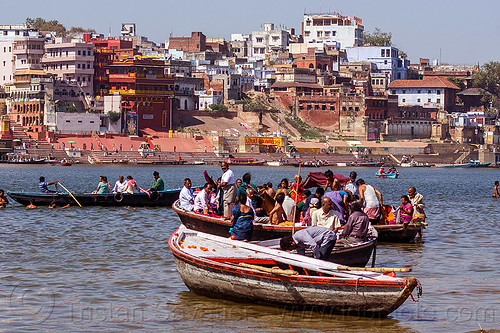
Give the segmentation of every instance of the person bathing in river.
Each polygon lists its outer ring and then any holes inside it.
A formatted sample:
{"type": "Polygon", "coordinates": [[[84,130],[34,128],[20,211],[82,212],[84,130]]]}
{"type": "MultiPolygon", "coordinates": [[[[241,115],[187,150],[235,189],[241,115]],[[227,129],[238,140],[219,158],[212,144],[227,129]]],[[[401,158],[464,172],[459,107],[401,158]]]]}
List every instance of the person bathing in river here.
{"type": "Polygon", "coordinates": [[[2,208],[6,208],[6,205],[10,203],[9,202],[7,198],[4,193],[4,190],[2,189],[0,189],[0,209],[2,208]]]}
{"type": "Polygon", "coordinates": [[[500,197],[499,188],[499,181],[495,181],[494,186],[493,192],[493,196],[494,198],[498,198],[500,197]]]}

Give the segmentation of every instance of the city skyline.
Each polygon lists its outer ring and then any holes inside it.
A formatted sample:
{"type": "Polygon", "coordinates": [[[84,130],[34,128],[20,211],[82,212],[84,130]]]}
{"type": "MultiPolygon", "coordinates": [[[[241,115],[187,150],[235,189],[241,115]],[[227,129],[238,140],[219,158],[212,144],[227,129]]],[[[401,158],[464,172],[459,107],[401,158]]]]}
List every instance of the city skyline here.
{"type": "Polygon", "coordinates": [[[258,0],[243,6],[226,1],[218,1],[209,6],[205,2],[197,0],[182,3],[169,1],[151,1],[140,7],[133,1],[123,1],[119,4],[92,0],[70,8],[67,3],[59,0],[50,1],[50,5],[30,0],[22,2],[10,2],[3,5],[4,9],[0,14],[0,24],[23,24],[27,17],[41,17],[47,20],[57,20],[69,28],[75,26],[94,29],[98,32],[107,35],[110,27],[112,36],[119,35],[121,23],[131,22],[136,23],[138,34],[144,36],[157,43],[162,43],[170,36],[189,36],[192,31],[201,31],[208,37],[223,37],[229,41],[232,33],[249,33],[259,29],[263,23],[272,23],[296,29],[297,34],[301,34],[301,24],[304,12],[338,12],[344,15],[361,17],[366,32],[371,32],[378,27],[384,32],[391,32],[393,44],[407,53],[412,63],[418,62],[418,58],[441,59],[441,63],[460,64],[475,64],[498,60],[500,49],[500,39],[495,32],[500,31],[500,23],[494,15],[500,8],[500,3],[479,0],[473,3],[462,1],[438,1],[422,0],[415,6],[403,6],[397,0],[388,0],[378,4],[372,1],[360,1],[332,4],[328,1],[317,0],[304,3],[296,0],[267,2],[258,0]],[[490,8],[486,11],[478,11],[477,8],[490,8]]]}

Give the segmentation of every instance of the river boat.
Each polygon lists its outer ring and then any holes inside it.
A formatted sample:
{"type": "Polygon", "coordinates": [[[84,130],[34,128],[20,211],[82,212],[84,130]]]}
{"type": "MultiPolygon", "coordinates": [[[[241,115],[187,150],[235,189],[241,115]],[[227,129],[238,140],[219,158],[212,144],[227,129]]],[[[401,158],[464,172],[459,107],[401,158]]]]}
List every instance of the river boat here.
{"type": "Polygon", "coordinates": [[[43,159],[12,159],[10,160],[0,160],[0,163],[13,164],[45,164],[47,160],[43,159]]]}
{"type": "Polygon", "coordinates": [[[384,165],[384,162],[352,162],[351,164],[352,166],[363,167],[380,167],[384,165]]]}
{"type": "MultiPolygon", "coordinates": [[[[186,226],[191,229],[222,236],[229,237],[229,230],[232,224],[229,218],[208,215],[196,213],[192,211],[187,211],[181,208],[178,200],[171,206],[179,216],[182,223],[186,226]]],[[[398,243],[406,243],[414,240],[418,232],[422,230],[425,226],[424,224],[412,224],[405,224],[377,225],[373,226],[378,233],[378,241],[398,243]]],[[[280,224],[281,225],[264,224],[254,223],[254,227],[252,239],[260,241],[274,239],[292,234],[293,226],[280,224]]],[[[296,226],[295,231],[306,228],[305,226],[296,226]]]]}
{"type": "Polygon", "coordinates": [[[269,166],[276,167],[282,166],[284,165],[283,162],[279,161],[268,161],[265,163],[269,166]]]}
{"type": "MultiPolygon", "coordinates": [[[[91,193],[72,193],[73,195],[82,206],[122,206],[147,207],[170,206],[178,199],[181,188],[161,191],[154,191],[149,194],[145,193],[136,193],[132,194],[124,193],[95,194],[91,193]]],[[[30,202],[37,206],[47,206],[54,203],[59,206],[64,206],[68,204],[73,205],[77,205],[74,199],[66,192],[45,193],[15,192],[8,191],[7,194],[14,200],[23,205],[29,205],[30,202]]]]}
{"type": "Polygon", "coordinates": [[[470,166],[474,168],[478,168],[489,167],[491,164],[491,162],[488,162],[482,163],[478,160],[471,160],[472,166],[470,166]]]}
{"type": "Polygon", "coordinates": [[[399,173],[385,173],[381,174],[377,172],[376,175],[377,178],[384,178],[395,179],[399,177],[399,173]]]}
{"type": "Polygon", "coordinates": [[[355,271],[351,268],[325,261],[245,242],[196,231],[180,226],[169,239],[169,246],[173,254],[179,274],[188,288],[196,294],[211,297],[281,306],[304,310],[310,309],[330,313],[336,313],[352,315],[384,317],[398,308],[412,293],[417,286],[417,295],[421,294],[420,284],[416,278],[412,277],[403,278],[386,275],[377,272],[355,271]]]}
{"type": "Polygon", "coordinates": [[[442,168],[468,168],[473,166],[473,164],[472,163],[469,163],[465,164],[435,164],[435,167],[442,168]]]}
{"type": "Polygon", "coordinates": [[[183,165],[187,163],[187,161],[183,160],[179,161],[137,161],[136,164],[143,165],[183,165]]]}
{"type": "Polygon", "coordinates": [[[227,161],[228,164],[232,165],[236,165],[255,166],[261,166],[265,164],[267,162],[264,160],[258,161],[252,158],[228,158],[227,161]]]}
{"type": "Polygon", "coordinates": [[[61,166],[71,166],[72,164],[71,162],[66,160],[62,160],[61,162],[61,166]]]}

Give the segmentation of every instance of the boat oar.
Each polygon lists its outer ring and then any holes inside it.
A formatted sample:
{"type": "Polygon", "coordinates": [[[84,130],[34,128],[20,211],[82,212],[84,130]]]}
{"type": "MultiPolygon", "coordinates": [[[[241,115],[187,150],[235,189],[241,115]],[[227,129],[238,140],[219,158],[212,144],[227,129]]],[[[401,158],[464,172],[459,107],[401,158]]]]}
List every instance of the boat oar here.
{"type": "MultiPolygon", "coordinates": [[[[298,191],[300,184],[300,177],[301,167],[302,163],[299,163],[298,177],[296,185],[297,185],[295,191],[295,198],[298,199],[298,191]]],[[[293,217],[293,221],[292,235],[296,234],[295,233],[295,223],[297,208],[295,204],[295,207],[293,217]]]]}
{"type": "Polygon", "coordinates": [[[337,270],[346,271],[358,271],[379,272],[410,272],[413,270],[410,268],[398,268],[382,267],[378,268],[370,267],[355,267],[341,266],[337,266],[337,270]]]}
{"type": "Polygon", "coordinates": [[[82,207],[82,206],[79,202],[69,190],[62,184],[58,181],[57,183],[69,194],[80,207],[82,207]]]}
{"type": "Polygon", "coordinates": [[[292,270],[285,270],[281,269],[278,267],[274,267],[270,268],[257,265],[249,264],[240,262],[238,265],[243,267],[257,270],[273,274],[292,275],[296,275],[300,274],[296,271],[292,270]]]}

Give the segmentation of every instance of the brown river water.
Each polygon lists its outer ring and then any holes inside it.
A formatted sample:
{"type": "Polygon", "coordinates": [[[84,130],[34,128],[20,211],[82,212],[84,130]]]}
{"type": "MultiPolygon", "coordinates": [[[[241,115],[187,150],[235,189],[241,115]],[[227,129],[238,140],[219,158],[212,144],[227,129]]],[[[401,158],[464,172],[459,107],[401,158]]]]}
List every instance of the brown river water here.
{"type": "MultiPolygon", "coordinates": [[[[500,180],[500,169],[438,169],[422,168],[400,169],[401,179],[377,179],[373,168],[332,168],[333,172],[347,175],[352,170],[383,193],[385,203],[397,205],[400,197],[411,185],[424,195],[429,224],[421,242],[409,244],[379,244],[377,251],[377,266],[400,267],[410,266],[423,287],[423,295],[417,304],[410,299],[387,318],[377,319],[323,314],[309,311],[297,311],[269,306],[206,298],[190,293],[177,272],[167,241],[181,222],[171,208],[106,208],[98,207],[55,209],[41,208],[29,210],[12,201],[9,207],[0,211],[0,332],[23,331],[88,331],[282,332],[463,332],[476,331],[481,327],[492,331],[500,329],[500,231],[500,200],[491,198],[494,180],[500,180]]],[[[195,185],[204,183],[202,171],[206,169],[213,175],[220,176],[220,169],[213,166],[160,166],[156,167],[75,165],[70,167],[52,166],[13,166],[0,164],[0,189],[31,192],[37,190],[38,178],[43,175],[49,182],[56,179],[72,191],[89,192],[96,188],[99,174],[106,175],[112,184],[121,175],[132,175],[143,188],[148,188],[152,182],[152,172],[157,169],[168,188],[180,187],[185,177],[190,177],[195,185]]],[[[236,176],[241,177],[244,172],[251,171],[255,185],[271,181],[276,185],[282,177],[292,178],[297,168],[233,167],[236,176]]],[[[303,174],[323,169],[302,169],[303,174]]]]}

